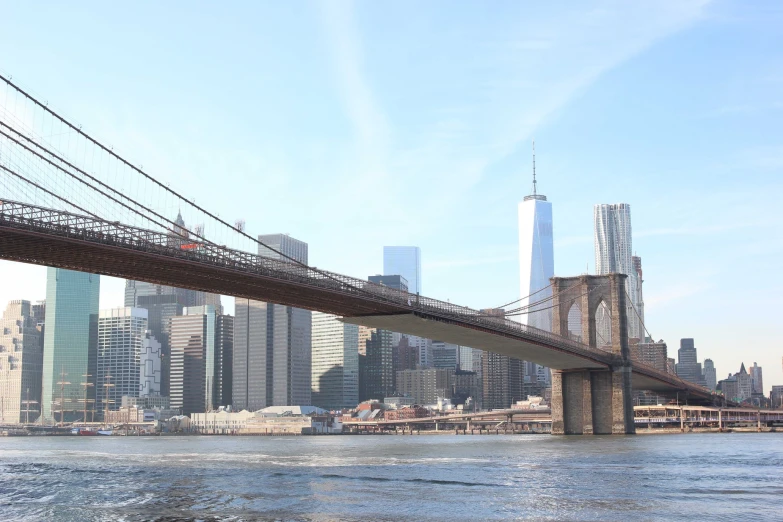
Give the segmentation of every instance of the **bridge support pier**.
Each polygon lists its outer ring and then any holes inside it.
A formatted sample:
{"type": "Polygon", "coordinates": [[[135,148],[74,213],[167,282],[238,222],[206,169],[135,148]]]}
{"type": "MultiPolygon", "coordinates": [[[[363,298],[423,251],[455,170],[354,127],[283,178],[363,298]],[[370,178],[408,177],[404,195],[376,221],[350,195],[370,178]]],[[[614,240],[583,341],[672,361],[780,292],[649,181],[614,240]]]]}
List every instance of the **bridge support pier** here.
{"type": "Polygon", "coordinates": [[[628,327],[625,283],[626,275],[614,273],[600,276],[582,276],[571,278],[552,278],[553,296],[556,303],[553,312],[553,333],[567,338],[571,333],[568,326],[568,319],[572,306],[577,306],[581,314],[582,339],[592,348],[598,348],[597,311],[603,302],[609,309],[611,332],[607,349],[614,359],[608,369],[580,369],[552,371],[552,434],[634,434],[635,430],[632,396],[631,375],[632,368],[628,340],[628,327]]]}
{"type": "Polygon", "coordinates": [[[631,387],[631,367],[622,367],[608,371],[552,371],[552,434],[582,435],[601,434],[631,434],[635,433],[631,387]]]}

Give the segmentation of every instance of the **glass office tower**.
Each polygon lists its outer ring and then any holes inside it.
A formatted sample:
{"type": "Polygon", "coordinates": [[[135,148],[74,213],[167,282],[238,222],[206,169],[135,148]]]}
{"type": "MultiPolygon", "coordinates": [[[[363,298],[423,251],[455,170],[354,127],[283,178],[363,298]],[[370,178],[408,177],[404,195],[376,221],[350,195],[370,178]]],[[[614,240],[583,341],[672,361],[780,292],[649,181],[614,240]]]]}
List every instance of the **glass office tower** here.
{"type": "Polygon", "coordinates": [[[66,422],[82,418],[85,402],[95,400],[95,380],[97,368],[97,335],[100,279],[98,275],[49,267],[47,274],[46,311],[41,408],[44,418],[47,422],[60,421],[62,416],[66,422]]]}
{"type": "Polygon", "coordinates": [[[420,248],[415,246],[384,246],[383,267],[385,276],[398,275],[402,276],[408,281],[408,291],[411,293],[421,293],[421,255],[420,248]]]}

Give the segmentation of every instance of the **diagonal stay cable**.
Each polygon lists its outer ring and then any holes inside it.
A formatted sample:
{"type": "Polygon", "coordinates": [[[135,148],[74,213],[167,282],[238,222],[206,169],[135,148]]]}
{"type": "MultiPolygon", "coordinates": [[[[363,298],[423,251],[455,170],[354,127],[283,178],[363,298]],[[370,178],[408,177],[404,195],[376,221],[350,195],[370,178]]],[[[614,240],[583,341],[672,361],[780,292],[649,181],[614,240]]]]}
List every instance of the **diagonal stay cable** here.
{"type": "MultiPolygon", "coordinates": [[[[554,293],[546,298],[540,300],[521,307],[506,311],[504,313],[509,314],[526,310],[539,305],[553,300],[554,298],[554,293]]],[[[563,290],[561,293],[566,292],[582,284],[578,281],[577,282],[563,290]]]]}
{"type": "MultiPolygon", "coordinates": [[[[97,188],[92,186],[86,181],[59,165],[58,165],[48,158],[29,148],[4,132],[0,129],[0,134],[13,141],[25,149],[64,173],[107,198],[135,213],[166,230],[167,226],[143,214],[136,209],[129,206],[116,198],[97,188]]],[[[75,167],[74,168],[82,174],[104,186],[105,185],[88,174],[75,167]]],[[[186,235],[178,233],[176,227],[174,233],[180,236],[181,238],[186,239],[186,235]]],[[[133,202],[132,198],[125,198],[133,202]]],[[[73,207],[77,206],[69,202],[73,207]]],[[[213,247],[214,243],[209,242],[213,247]]],[[[64,162],[70,166],[70,163],[64,162]]],[[[165,218],[161,218],[167,221],[165,218]]],[[[64,200],[63,198],[58,198],[64,200]]]]}
{"type": "Polygon", "coordinates": [[[630,304],[641,324],[645,332],[647,333],[651,340],[655,340],[654,339],[651,334],[647,328],[644,322],[636,308],[626,288],[625,292],[628,299],[628,303],[630,304]]]}
{"type": "Polygon", "coordinates": [[[341,285],[352,289],[360,293],[365,293],[375,298],[379,297],[378,295],[340,280],[326,272],[308,265],[266,244],[225,221],[219,217],[181,195],[112,151],[74,125],[14,83],[0,72],[0,79],[48,113],[97,147],[138,173],[159,187],[228,228],[261,246],[277,254],[295,264],[319,274],[324,277],[332,280],[341,285]]]}
{"type": "MultiPolygon", "coordinates": [[[[175,228],[171,231],[184,239],[189,239],[184,234],[179,232],[180,227],[173,221],[160,214],[111,187],[72,164],[58,155],[39,144],[22,135],[19,135],[23,138],[45,152],[81,174],[101,186],[154,215],[159,218],[167,222],[175,228]]],[[[112,200],[145,219],[167,230],[167,226],[160,223],[152,219],[148,216],[129,206],[93,186],[44,156],[0,130],[0,134],[51,165],[52,166],[84,184],[89,188],[112,200]]],[[[189,232],[194,236],[213,246],[217,246],[215,243],[193,232],[189,232]]],[[[0,125],[14,131],[1,121],[0,125]]]]}
{"type": "Polygon", "coordinates": [[[522,297],[511,302],[505,304],[498,307],[496,308],[504,308],[511,305],[521,301],[524,299],[531,297],[553,286],[551,282],[550,284],[524,297],[522,297]]]}

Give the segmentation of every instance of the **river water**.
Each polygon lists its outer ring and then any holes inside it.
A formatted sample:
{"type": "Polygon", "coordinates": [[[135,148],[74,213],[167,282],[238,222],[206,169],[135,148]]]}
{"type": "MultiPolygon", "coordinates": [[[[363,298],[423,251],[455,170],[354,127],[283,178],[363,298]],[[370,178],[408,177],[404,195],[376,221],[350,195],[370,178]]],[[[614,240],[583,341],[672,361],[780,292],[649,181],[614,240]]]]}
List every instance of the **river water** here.
{"type": "Polygon", "coordinates": [[[557,437],[546,435],[488,436],[423,435],[405,436],[241,437],[26,437],[0,439],[0,520],[104,521],[173,520],[487,520],[498,519],[569,520],[783,520],[783,433],[735,433],[727,434],[643,435],[621,437],[557,437]]]}

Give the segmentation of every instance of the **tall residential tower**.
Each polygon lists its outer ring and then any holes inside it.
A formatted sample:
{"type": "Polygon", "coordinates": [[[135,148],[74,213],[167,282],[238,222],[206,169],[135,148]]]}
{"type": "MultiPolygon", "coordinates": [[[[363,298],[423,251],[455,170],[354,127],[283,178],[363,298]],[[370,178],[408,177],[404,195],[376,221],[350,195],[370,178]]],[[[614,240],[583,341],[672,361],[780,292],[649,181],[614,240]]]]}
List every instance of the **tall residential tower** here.
{"type": "MultiPolygon", "coordinates": [[[[623,203],[618,204],[600,204],[594,206],[594,234],[596,275],[603,275],[614,273],[619,273],[628,275],[626,290],[629,298],[627,307],[628,327],[629,337],[644,341],[643,312],[643,306],[641,295],[641,259],[634,260],[632,245],[632,235],[630,205],[623,203]]],[[[602,329],[599,323],[599,334],[602,329]]]]}

